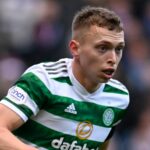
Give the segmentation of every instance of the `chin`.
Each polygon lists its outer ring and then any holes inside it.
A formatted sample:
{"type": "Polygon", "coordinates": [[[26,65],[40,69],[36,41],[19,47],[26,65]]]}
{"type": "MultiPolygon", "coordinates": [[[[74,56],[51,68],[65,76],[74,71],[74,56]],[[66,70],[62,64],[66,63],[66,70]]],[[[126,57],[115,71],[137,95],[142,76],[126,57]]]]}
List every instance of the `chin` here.
{"type": "Polygon", "coordinates": [[[105,79],[107,78],[103,79],[100,79],[99,82],[102,83],[107,83],[110,79],[111,78],[107,79],[109,78],[105,79]]]}

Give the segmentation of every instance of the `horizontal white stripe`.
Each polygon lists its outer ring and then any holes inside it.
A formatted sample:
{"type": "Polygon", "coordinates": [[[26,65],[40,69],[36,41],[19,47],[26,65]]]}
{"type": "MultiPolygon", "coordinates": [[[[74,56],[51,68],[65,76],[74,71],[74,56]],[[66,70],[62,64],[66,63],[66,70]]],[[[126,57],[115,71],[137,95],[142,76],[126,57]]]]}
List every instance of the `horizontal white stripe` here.
{"type": "Polygon", "coordinates": [[[3,104],[8,107],[20,116],[23,120],[25,123],[28,119],[28,118],[25,114],[12,104],[6,100],[4,99],[3,98],[0,102],[2,104],[3,104]]]}
{"type": "Polygon", "coordinates": [[[109,93],[104,93],[104,91],[101,95],[102,103],[104,106],[114,107],[122,109],[126,109],[129,103],[129,95],[124,95],[112,93],[107,94],[109,93]]]}
{"type": "Polygon", "coordinates": [[[56,89],[53,88],[54,86],[50,86],[48,87],[49,89],[52,93],[53,94],[66,97],[69,97],[78,101],[83,101],[93,103],[100,105],[111,107],[114,107],[122,109],[126,109],[127,105],[128,107],[129,101],[129,95],[124,95],[112,93],[108,93],[100,92],[96,94],[92,95],[91,93],[91,95],[87,95],[87,96],[79,94],[79,92],[77,95],[77,91],[74,90],[73,87],[72,87],[67,84],[60,84],[59,82],[55,81],[53,81],[53,83],[55,86],[56,89]]]}
{"type": "MultiPolygon", "coordinates": [[[[76,136],[76,130],[79,123],[78,121],[71,120],[61,117],[54,115],[43,110],[41,110],[37,116],[32,118],[35,121],[47,127],[56,131],[61,132],[65,134],[70,134],[68,135],[76,136]]],[[[93,125],[93,131],[89,138],[87,139],[94,141],[100,142],[104,142],[104,141],[108,135],[111,129],[112,128],[108,128],[97,126],[98,125],[93,125]]]]}

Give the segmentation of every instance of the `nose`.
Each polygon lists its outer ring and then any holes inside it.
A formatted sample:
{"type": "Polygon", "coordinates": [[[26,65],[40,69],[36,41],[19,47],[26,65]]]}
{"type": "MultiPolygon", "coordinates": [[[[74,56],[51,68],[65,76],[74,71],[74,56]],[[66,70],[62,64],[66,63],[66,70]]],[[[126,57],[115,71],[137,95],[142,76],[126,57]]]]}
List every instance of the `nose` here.
{"type": "Polygon", "coordinates": [[[112,65],[116,64],[117,60],[117,55],[115,51],[116,50],[111,50],[110,52],[109,50],[108,57],[108,63],[112,65]]]}

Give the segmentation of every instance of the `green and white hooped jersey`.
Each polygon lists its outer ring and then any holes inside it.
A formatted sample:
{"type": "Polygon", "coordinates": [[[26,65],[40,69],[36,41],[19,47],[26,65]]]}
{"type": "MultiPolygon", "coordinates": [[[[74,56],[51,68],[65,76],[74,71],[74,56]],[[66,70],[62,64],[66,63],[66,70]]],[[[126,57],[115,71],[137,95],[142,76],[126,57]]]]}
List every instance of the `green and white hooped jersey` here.
{"type": "Polygon", "coordinates": [[[25,124],[13,133],[26,143],[36,147],[40,150],[51,150],[55,149],[62,150],[98,150],[106,139],[107,139],[113,127],[117,125],[120,122],[124,115],[127,107],[129,103],[129,94],[127,89],[121,83],[117,81],[112,79],[107,83],[102,85],[98,90],[93,93],[88,93],[84,87],[76,80],[72,73],[71,65],[72,59],[65,58],[55,62],[41,63],[33,66],[26,70],[25,72],[12,88],[10,88],[6,97],[0,101],[1,103],[7,106],[18,114],[25,122],[25,124]]]}

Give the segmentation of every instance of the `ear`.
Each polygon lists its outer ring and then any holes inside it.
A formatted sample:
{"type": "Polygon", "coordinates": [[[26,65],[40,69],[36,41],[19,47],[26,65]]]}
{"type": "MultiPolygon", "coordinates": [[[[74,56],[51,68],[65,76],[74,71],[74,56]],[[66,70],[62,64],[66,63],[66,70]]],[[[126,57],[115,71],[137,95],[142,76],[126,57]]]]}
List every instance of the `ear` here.
{"type": "Polygon", "coordinates": [[[71,40],[69,44],[69,46],[71,53],[75,59],[76,58],[79,56],[79,42],[75,40],[71,40]]]}

